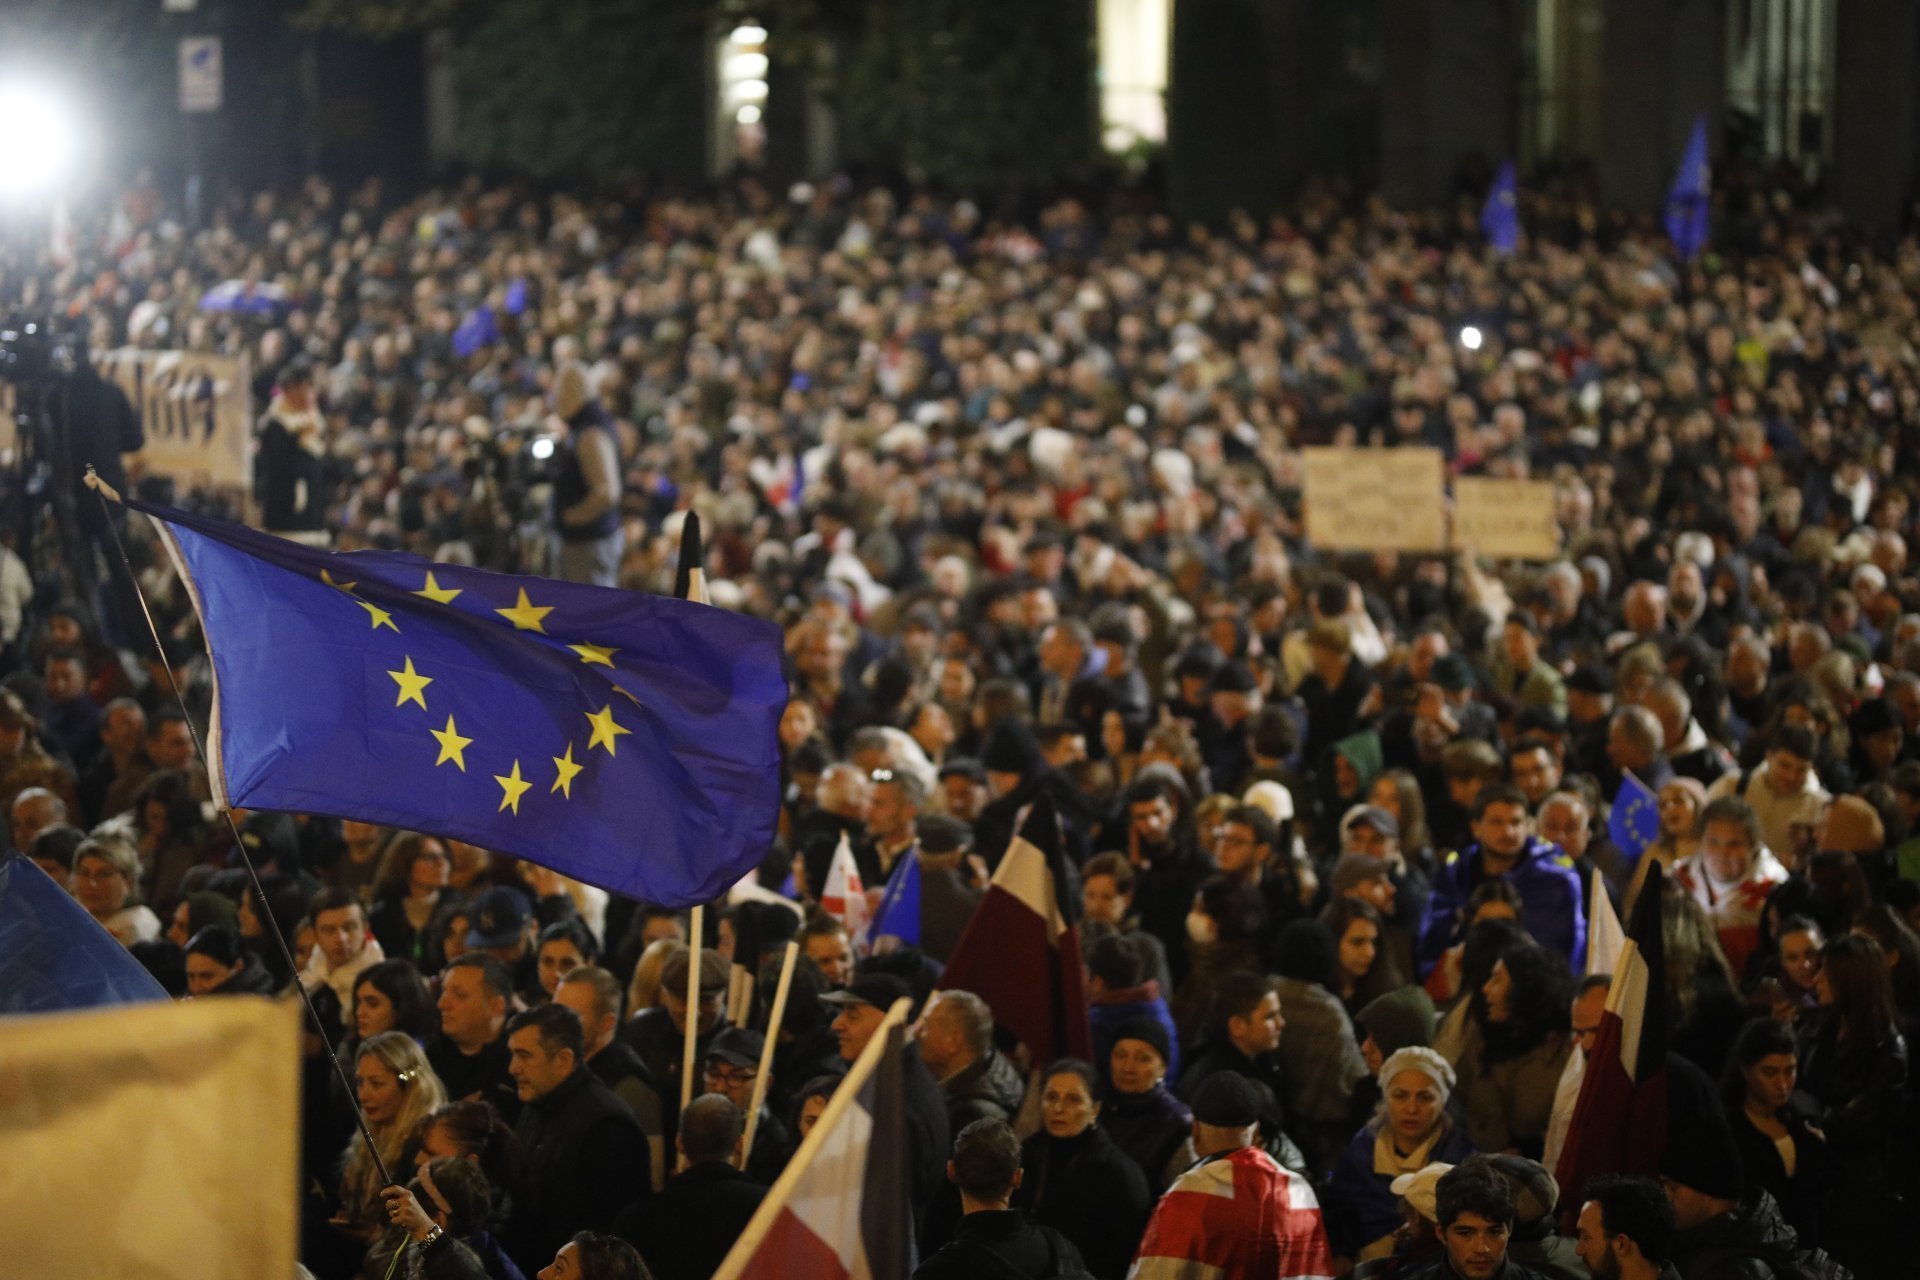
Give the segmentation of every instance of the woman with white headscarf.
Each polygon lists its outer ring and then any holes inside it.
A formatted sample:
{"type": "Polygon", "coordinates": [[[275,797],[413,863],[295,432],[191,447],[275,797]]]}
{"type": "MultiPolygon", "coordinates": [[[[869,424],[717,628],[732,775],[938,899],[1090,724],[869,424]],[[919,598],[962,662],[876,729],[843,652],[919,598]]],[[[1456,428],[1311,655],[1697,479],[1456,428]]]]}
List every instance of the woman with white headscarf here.
{"type": "Polygon", "coordinates": [[[1455,1084],[1454,1070],[1441,1055],[1429,1048],[1412,1045],[1392,1053],[1376,1075],[1383,1099],[1375,1116],[1355,1136],[1331,1172],[1323,1205],[1330,1245],[1336,1257],[1335,1270],[1390,1253],[1403,1216],[1391,1187],[1395,1179],[1437,1162],[1456,1164],[1475,1151],[1473,1143],[1445,1110],[1455,1084]]]}

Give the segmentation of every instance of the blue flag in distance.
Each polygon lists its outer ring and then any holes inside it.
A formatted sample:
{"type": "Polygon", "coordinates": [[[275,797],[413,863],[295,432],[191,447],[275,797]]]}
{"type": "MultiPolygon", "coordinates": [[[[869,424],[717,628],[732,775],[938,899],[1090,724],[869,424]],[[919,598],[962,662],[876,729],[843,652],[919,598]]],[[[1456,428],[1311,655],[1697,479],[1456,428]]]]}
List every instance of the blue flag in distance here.
{"type": "Polygon", "coordinates": [[[900,858],[886,886],[874,922],[869,929],[869,936],[875,939],[885,936],[897,938],[903,945],[919,947],[922,933],[921,902],[921,873],[917,855],[910,851],[900,858]]]}
{"type": "Polygon", "coordinates": [[[216,801],[228,806],[329,815],[436,834],[524,858],[609,890],[674,908],[710,900],[759,864],[772,838],[778,803],[778,720],[787,697],[779,629],[771,623],[688,601],[442,564],[392,552],[327,553],[246,528],[130,501],[155,520],[191,593],[212,656],[216,690],[207,761],[216,801]]]}
{"type": "Polygon", "coordinates": [[[1500,167],[1481,212],[1480,226],[1489,244],[1498,254],[1509,255],[1517,250],[1520,230],[1517,202],[1517,182],[1514,163],[1509,160],[1500,167]]]}
{"type": "Polygon", "coordinates": [[[21,853],[0,853],[0,1014],[37,1013],[168,999],[167,993],[143,966],[64,889],[21,853]]]}
{"type": "Polygon", "coordinates": [[[1609,837],[1630,859],[1636,859],[1661,836],[1657,794],[1630,771],[1624,771],[1620,788],[1613,802],[1608,821],[1609,837]]]}
{"type": "Polygon", "coordinates": [[[1711,175],[1706,114],[1702,113],[1695,118],[1683,156],[1669,189],[1663,211],[1664,226],[1682,261],[1691,260],[1706,248],[1709,240],[1710,186],[1711,175]]]}

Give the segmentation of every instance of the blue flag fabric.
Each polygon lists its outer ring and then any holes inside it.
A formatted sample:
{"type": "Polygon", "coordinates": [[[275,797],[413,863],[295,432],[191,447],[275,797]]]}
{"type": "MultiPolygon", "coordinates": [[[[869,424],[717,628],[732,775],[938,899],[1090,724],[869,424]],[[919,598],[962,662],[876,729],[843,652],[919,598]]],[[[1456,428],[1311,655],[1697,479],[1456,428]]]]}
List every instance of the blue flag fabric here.
{"type": "Polygon", "coordinates": [[[1623,772],[1621,786],[1613,802],[1609,818],[1609,837],[1630,859],[1637,859],[1645,849],[1660,837],[1660,825],[1657,794],[1630,772],[1623,772]]]}
{"type": "Polygon", "coordinates": [[[21,853],[0,854],[0,1015],[47,1012],[168,999],[167,993],[140,963],[60,886],[21,853]]]}
{"type": "Polygon", "coordinates": [[[456,356],[465,359],[499,341],[499,332],[494,311],[491,306],[482,305],[468,312],[460,322],[451,336],[450,345],[456,356]]]}
{"type": "Polygon", "coordinates": [[[869,928],[869,936],[876,939],[885,936],[897,937],[903,945],[920,946],[922,932],[921,899],[921,874],[917,856],[910,852],[900,859],[887,884],[874,922],[869,928]]]}
{"type": "Polygon", "coordinates": [[[1500,169],[1492,185],[1481,214],[1480,225],[1489,245],[1499,254],[1508,255],[1517,251],[1520,228],[1517,203],[1517,180],[1513,161],[1507,161],[1500,169]]]}
{"type": "Polygon", "coordinates": [[[390,552],[327,553],[242,527],[130,501],[156,521],[189,588],[212,657],[216,687],[207,763],[216,801],[230,806],[331,815],[437,834],[518,856],[611,891],[674,908],[710,900],[760,864],[773,835],[778,803],[778,721],[786,700],[780,629],[769,622],[682,600],[440,564],[390,552]]]}
{"type": "Polygon", "coordinates": [[[1696,117],[1683,157],[1668,192],[1663,212],[1665,228],[1679,256],[1683,261],[1692,259],[1705,249],[1709,240],[1710,186],[1711,175],[1706,116],[1702,113],[1696,117]]]}

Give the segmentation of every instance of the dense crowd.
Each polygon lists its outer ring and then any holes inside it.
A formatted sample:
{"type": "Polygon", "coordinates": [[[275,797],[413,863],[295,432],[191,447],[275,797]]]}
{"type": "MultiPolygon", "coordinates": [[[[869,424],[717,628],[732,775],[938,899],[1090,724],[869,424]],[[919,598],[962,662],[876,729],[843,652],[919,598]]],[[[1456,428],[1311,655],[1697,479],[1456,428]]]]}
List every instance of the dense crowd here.
{"type": "Polygon", "coordinates": [[[227,204],[189,231],[142,185],[87,218],[70,261],[9,262],[9,288],[96,350],[127,345],[246,355],[261,413],[252,497],[183,489],[131,463],[135,488],[312,541],[665,592],[683,512],[703,517],[713,602],[779,620],[790,660],[778,836],[762,868],[689,940],[686,919],[448,839],[296,814],[213,815],[194,737],[213,695],[188,602],[136,522],[130,552],[164,635],[156,655],[94,548],[21,535],[0,559],[0,792],[13,840],[182,996],[307,988],[357,1095],[364,1134],[318,1035],[306,1043],[304,1261],[316,1275],[709,1277],[897,996],[915,1002],[906,1092],[919,1275],[1657,1277],[1894,1276],[1915,1187],[1910,1041],[1920,1003],[1920,579],[1908,557],[1920,479],[1920,239],[1863,239],[1782,190],[1722,191],[1714,252],[1681,267],[1649,229],[1559,189],[1529,195],[1520,253],[1489,253],[1466,206],[1419,215],[1314,187],[1281,216],[1189,229],[1130,194],[999,206],[836,183],[632,204],[469,186],[398,204],[321,183],[227,204]],[[1452,474],[1551,479],[1565,552],[1552,564],[1327,552],[1302,538],[1302,445],[1437,447],[1452,474]],[[975,994],[934,988],[1029,804],[1045,795],[1061,818],[1090,996],[1093,1059],[1030,1063],[975,994]],[[1673,1100],[1661,1179],[1613,1179],[1565,1197],[1552,1176],[1568,1133],[1568,1063],[1593,1051],[1609,980],[1587,948],[1596,907],[1629,918],[1646,892],[1665,947],[1661,991],[1673,1100]],[[842,833],[871,897],[911,858],[923,889],[912,946],[818,905],[842,833]],[[743,1148],[778,958],[790,938],[803,946],[750,1151],[743,1148]],[[1658,834],[1623,849],[1609,809],[1635,779],[1657,797],[1658,834]],[[728,962],[758,971],[760,999],[728,1000],[728,962]],[[699,1086],[681,1108],[682,1040],[693,1021],[699,1086]],[[207,310],[208,290],[234,279],[258,305],[207,310]],[[233,835],[267,875],[265,899],[245,891],[233,835]],[[382,1188],[373,1147],[409,1189],[382,1188]]]}

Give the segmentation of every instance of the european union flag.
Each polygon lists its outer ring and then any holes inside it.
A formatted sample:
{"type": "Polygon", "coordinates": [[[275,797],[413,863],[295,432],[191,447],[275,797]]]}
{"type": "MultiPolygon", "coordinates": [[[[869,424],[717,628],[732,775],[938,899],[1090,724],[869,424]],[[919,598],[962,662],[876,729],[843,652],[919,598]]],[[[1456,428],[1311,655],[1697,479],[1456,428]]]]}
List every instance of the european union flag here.
{"type": "Polygon", "coordinates": [[[21,853],[0,854],[0,1014],[36,1013],[168,999],[166,992],[139,962],[61,887],[21,853]]]}
{"type": "Polygon", "coordinates": [[[921,874],[917,855],[911,850],[900,858],[886,886],[874,923],[869,930],[869,937],[876,939],[885,936],[897,938],[902,945],[919,947],[922,934],[921,899],[921,874]]]}
{"type": "Polygon", "coordinates": [[[1499,170],[1482,210],[1480,224],[1489,245],[1499,254],[1510,255],[1517,249],[1520,230],[1517,205],[1517,182],[1513,161],[1507,161],[1499,170]]]}
{"type": "Polygon", "coordinates": [[[1705,112],[1696,116],[1683,157],[1668,192],[1663,212],[1665,228],[1682,261],[1691,260],[1707,246],[1709,239],[1710,185],[1711,175],[1705,112]]]}
{"type": "Polygon", "coordinates": [[[241,527],[147,504],[127,503],[156,520],[191,594],[213,660],[215,697],[207,760],[215,801],[225,806],[322,814],[428,832],[519,856],[600,887],[675,908],[711,899],[759,864],[772,838],[778,802],[777,723],[786,699],[779,630],[774,624],[687,601],[433,563],[389,551],[330,554],[241,527]]]}
{"type": "Polygon", "coordinates": [[[1623,773],[1621,786],[1613,802],[1609,818],[1609,838],[1631,859],[1637,859],[1646,848],[1661,836],[1657,794],[1628,770],[1623,773]]]}

